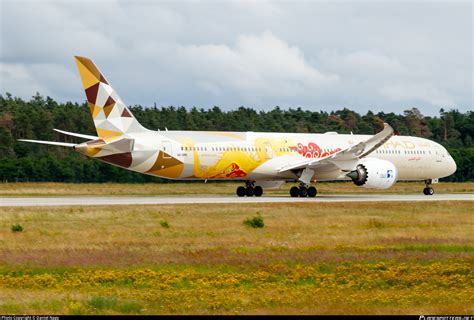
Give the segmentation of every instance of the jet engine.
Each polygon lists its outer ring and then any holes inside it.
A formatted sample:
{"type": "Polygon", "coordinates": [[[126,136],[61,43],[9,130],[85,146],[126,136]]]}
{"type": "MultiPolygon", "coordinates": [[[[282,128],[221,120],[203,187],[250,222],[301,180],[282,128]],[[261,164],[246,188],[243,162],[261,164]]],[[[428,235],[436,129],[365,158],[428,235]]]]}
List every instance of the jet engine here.
{"type": "Polygon", "coordinates": [[[394,164],[390,161],[372,158],[365,158],[360,160],[355,169],[347,174],[357,186],[361,186],[365,188],[384,189],[390,188],[397,180],[397,169],[394,164]]]}

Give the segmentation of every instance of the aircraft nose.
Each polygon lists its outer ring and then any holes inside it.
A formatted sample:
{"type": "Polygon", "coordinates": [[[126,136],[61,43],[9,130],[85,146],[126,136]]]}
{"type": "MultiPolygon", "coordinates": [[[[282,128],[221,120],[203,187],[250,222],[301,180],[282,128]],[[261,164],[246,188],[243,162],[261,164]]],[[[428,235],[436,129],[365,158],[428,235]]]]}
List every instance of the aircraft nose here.
{"type": "Polygon", "coordinates": [[[456,172],[457,168],[456,161],[455,162],[453,158],[448,152],[448,156],[445,163],[444,167],[445,177],[449,176],[456,172]]]}
{"type": "Polygon", "coordinates": [[[456,163],[452,157],[453,156],[449,156],[448,165],[448,171],[449,171],[448,175],[454,174],[456,172],[457,168],[457,167],[456,163]]]}

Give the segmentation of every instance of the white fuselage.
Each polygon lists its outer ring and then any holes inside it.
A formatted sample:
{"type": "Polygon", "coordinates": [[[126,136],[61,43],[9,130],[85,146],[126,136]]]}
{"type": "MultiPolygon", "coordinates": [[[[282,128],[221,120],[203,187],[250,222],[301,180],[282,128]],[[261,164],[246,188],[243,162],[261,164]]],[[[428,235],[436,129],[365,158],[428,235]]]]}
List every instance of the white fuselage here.
{"type": "MultiPolygon", "coordinates": [[[[76,61],[97,133],[97,138],[73,147],[77,151],[102,161],[141,173],[177,180],[199,179],[206,180],[247,180],[247,187],[252,187],[254,181],[300,181],[305,185],[314,180],[346,180],[348,173],[355,183],[364,183],[366,187],[388,188],[397,180],[430,180],[451,175],[456,169],[456,164],[446,150],[437,143],[416,137],[392,136],[394,130],[385,122],[383,130],[373,136],[364,135],[283,133],[195,131],[151,131],[141,125],[94,63],[89,58],[76,56],[76,61]]],[[[31,141],[39,143],[58,144],[57,142],[31,141]]],[[[85,135],[71,133],[80,137],[85,135]]]]}
{"type": "MultiPolygon", "coordinates": [[[[129,169],[167,178],[188,180],[193,179],[226,179],[268,181],[274,180],[287,181],[295,180],[297,177],[294,172],[278,173],[278,168],[309,158],[317,158],[369,139],[370,135],[353,135],[329,133],[321,134],[246,132],[170,131],[154,132],[154,131],[134,135],[135,145],[132,154],[137,166],[132,163],[129,169]],[[160,170],[150,171],[150,165],[140,159],[142,154],[147,155],[158,150],[182,163],[182,170],[170,174],[164,169],[161,175],[160,170]]],[[[393,163],[398,171],[398,180],[420,180],[435,179],[447,176],[455,172],[456,164],[445,148],[435,142],[422,138],[407,136],[394,136],[366,157],[387,160],[393,163]]],[[[316,170],[313,179],[322,181],[327,180],[348,180],[347,173],[330,164],[322,166],[316,170]]]]}

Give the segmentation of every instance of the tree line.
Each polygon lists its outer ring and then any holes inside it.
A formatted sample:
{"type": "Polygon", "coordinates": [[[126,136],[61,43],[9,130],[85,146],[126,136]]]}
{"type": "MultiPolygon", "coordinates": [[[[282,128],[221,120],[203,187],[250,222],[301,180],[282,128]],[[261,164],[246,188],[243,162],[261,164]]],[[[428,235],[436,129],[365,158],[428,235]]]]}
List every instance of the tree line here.
{"type": "MultiPolygon", "coordinates": [[[[149,129],[193,130],[252,131],[318,133],[330,131],[341,133],[374,134],[382,129],[384,121],[389,123],[398,135],[410,135],[431,139],[445,146],[456,161],[459,170],[444,181],[465,181],[474,180],[474,111],[463,113],[456,110],[440,110],[438,117],[423,116],[417,108],[408,109],[402,114],[387,112],[374,113],[370,111],[363,115],[345,108],[337,111],[309,111],[298,108],[285,110],[277,107],[269,111],[257,111],[251,108],[241,107],[235,110],[225,111],[216,106],[208,109],[177,107],[144,107],[136,105],[129,108],[141,124],[149,129]]],[[[96,134],[87,103],[59,103],[49,97],[45,98],[38,93],[27,101],[7,93],[0,96],[0,181],[112,182],[166,182],[170,181],[125,170],[87,158],[67,148],[18,142],[17,139],[33,139],[80,143],[84,140],[56,133],[53,128],[92,135],[96,134]]]]}

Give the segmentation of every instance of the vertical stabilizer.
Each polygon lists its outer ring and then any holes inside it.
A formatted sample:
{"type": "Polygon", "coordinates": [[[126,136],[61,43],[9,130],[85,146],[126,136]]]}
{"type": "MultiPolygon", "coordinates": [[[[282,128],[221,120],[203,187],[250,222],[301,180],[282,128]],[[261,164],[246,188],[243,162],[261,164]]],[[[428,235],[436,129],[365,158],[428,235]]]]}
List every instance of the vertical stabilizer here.
{"type": "Polygon", "coordinates": [[[101,138],[113,137],[120,136],[127,133],[140,132],[147,131],[136,119],[120,98],[116,92],[102,74],[94,63],[90,59],[83,57],[75,56],[76,63],[82,80],[90,110],[98,136],[101,138]]]}

